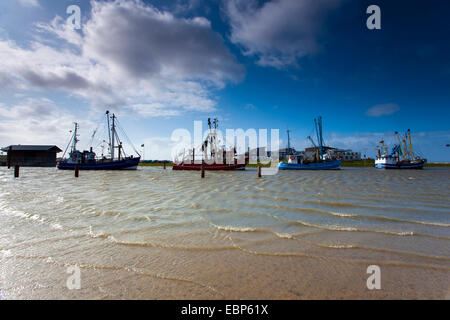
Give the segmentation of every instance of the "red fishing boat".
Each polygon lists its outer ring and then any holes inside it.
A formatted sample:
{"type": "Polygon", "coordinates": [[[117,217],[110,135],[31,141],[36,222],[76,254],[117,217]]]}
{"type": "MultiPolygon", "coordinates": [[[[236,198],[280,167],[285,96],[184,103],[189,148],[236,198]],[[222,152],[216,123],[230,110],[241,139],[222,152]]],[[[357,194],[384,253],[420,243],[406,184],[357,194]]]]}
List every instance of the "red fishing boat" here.
{"type": "Polygon", "coordinates": [[[175,159],[173,166],[173,170],[202,170],[202,168],[205,170],[244,170],[249,160],[249,154],[237,156],[236,148],[227,151],[225,146],[219,147],[219,143],[217,134],[218,124],[218,120],[214,119],[212,123],[210,118],[208,118],[209,134],[202,144],[201,151],[197,152],[195,148],[191,149],[186,152],[186,149],[181,156],[181,160],[175,159]]]}

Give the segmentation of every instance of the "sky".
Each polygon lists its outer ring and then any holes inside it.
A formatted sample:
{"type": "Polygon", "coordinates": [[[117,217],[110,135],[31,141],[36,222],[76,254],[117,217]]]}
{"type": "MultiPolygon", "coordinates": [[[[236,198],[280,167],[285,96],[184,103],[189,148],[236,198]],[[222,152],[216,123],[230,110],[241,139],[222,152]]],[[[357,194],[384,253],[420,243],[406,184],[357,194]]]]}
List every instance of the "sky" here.
{"type": "Polygon", "coordinates": [[[106,1],[60,0],[2,0],[0,4],[0,147],[16,144],[55,144],[64,149],[69,141],[74,121],[80,124],[80,148],[89,148],[93,131],[102,132],[105,110],[116,113],[127,135],[140,152],[144,143],[145,159],[169,159],[175,142],[170,139],[175,129],[183,128],[193,132],[195,120],[202,121],[205,129],[207,118],[218,118],[220,129],[280,129],[280,147],[287,145],[286,129],[291,131],[291,145],[299,150],[309,146],[307,136],[313,134],[314,118],[323,116],[325,144],[340,148],[349,148],[374,158],[377,143],[382,140],[390,144],[395,143],[394,132],[411,129],[415,150],[430,161],[450,161],[450,125],[450,42],[448,38],[450,2],[437,0],[424,1],[346,0],[114,0],[106,1]],[[381,29],[367,29],[367,6],[376,4],[381,10],[381,29]],[[80,29],[73,28],[72,11],[67,9],[74,4],[80,8],[80,29]]]}

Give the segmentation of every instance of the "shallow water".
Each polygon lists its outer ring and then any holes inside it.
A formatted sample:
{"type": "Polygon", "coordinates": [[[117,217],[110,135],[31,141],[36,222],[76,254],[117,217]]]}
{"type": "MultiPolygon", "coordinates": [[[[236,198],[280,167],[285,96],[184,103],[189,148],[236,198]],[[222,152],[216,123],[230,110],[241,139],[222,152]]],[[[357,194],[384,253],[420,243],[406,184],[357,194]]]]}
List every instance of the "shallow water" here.
{"type": "Polygon", "coordinates": [[[80,172],[80,178],[74,179],[73,173],[41,168],[21,168],[21,177],[14,180],[12,171],[2,167],[0,171],[0,299],[55,298],[114,298],[269,299],[350,298],[376,299],[383,298],[450,298],[450,169],[444,168],[415,171],[380,171],[373,169],[349,168],[330,172],[286,171],[259,179],[254,169],[238,172],[206,172],[206,179],[200,179],[200,172],[175,172],[157,167],[145,167],[135,171],[111,172],[80,172]],[[368,290],[366,268],[373,263],[381,267],[381,290],[368,290]],[[68,290],[66,268],[75,264],[81,268],[81,290],[68,290]]]}

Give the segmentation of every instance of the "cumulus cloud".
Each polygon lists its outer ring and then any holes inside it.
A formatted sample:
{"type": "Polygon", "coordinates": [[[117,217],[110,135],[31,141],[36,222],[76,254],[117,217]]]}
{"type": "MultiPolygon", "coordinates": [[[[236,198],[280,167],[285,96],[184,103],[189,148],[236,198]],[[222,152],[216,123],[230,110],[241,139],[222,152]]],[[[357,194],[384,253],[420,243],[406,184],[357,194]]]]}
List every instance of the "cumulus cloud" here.
{"type": "Polygon", "coordinates": [[[3,72],[0,81],[24,89],[46,90],[51,89],[65,91],[91,102],[92,106],[103,109],[107,105],[114,108],[125,107],[144,115],[155,116],[179,115],[187,111],[214,111],[216,102],[215,92],[227,84],[240,81],[246,72],[226,47],[220,34],[213,31],[208,20],[199,16],[191,19],[178,18],[168,12],[159,10],[138,0],[118,0],[110,2],[93,1],[90,18],[83,26],[81,33],[68,27],[64,19],[57,17],[50,23],[36,25],[40,41],[33,42],[27,47],[21,47],[12,41],[0,40],[0,68],[3,72]],[[49,35],[56,37],[58,41],[51,40],[49,35]]]}
{"type": "Polygon", "coordinates": [[[20,5],[24,7],[30,8],[33,7],[38,7],[40,6],[38,0],[17,0],[20,5]]]}
{"type": "Polygon", "coordinates": [[[45,98],[28,98],[11,107],[8,107],[4,105],[0,105],[0,117],[12,119],[29,119],[42,120],[47,118],[59,112],[57,107],[54,102],[49,99],[45,98]]]}
{"type": "MultiPolygon", "coordinates": [[[[11,106],[0,104],[0,146],[4,146],[12,144],[54,144],[61,147],[66,145],[70,135],[69,131],[73,126],[73,122],[76,118],[69,112],[57,106],[52,100],[45,98],[26,98],[21,101],[11,106]]],[[[83,130],[90,130],[95,125],[90,121],[81,119],[80,123],[83,130]]]]}
{"type": "Polygon", "coordinates": [[[397,104],[393,103],[389,103],[385,104],[382,104],[376,105],[370,108],[366,111],[366,115],[372,117],[378,117],[386,115],[390,115],[400,110],[400,108],[397,104]]]}
{"type": "Polygon", "coordinates": [[[259,65],[274,67],[279,69],[291,66],[298,66],[298,59],[317,52],[319,45],[317,38],[321,31],[320,27],[328,11],[338,6],[341,0],[272,0],[262,4],[256,0],[226,0],[225,10],[231,26],[231,42],[241,46],[245,55],[257,56],[259,65]]]}
{"type": "Polygon", "coordinates": [[[176,18],[168,12],[161,12],[152,7],[129,1],[119,1],[119,6],[114,4],[94,3],[92,13],[92,18],[85,26],[85,40],[83,48],[87,55],[101,61],[115,66],[132,77],[167,76],[183,78],[195,78],[207,80],[220,85],[225,81],[237,81],[243,70],[225,46],[222,37],[217,33],[212,31],[210,23],[207,19],[200,17],[189,19],[176,18]]]}

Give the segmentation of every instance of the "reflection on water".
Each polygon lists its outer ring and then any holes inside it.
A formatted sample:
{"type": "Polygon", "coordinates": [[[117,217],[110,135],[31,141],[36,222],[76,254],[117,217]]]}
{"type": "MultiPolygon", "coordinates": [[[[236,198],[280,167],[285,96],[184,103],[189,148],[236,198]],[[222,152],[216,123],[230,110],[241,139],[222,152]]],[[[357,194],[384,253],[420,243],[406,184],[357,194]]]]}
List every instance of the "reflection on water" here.
{"type": "Polygon", "coordinates": [[[258,179],[254,169],[238,172],[206,172],[206,179],[200,179],[200,172],[175,172],[156,167],[124,172],[80,172],[80,178],[75,179],[72,172],[62,172],[55,169],[21,168],[21,178],[14,180],[7,168],[0,168],[0,257],[2,264],[0,271],[0,298],[285,298],[443,298],[448,297],[450,284],[450,169],[430,169],[419,171],[378,171],[374,169],[347,169],[329,172],[283,172],[258,179]],[[379,264],[383,270],[384,290],[373,292],[366,289],[366,267],[371,264],[379,264]],[[82,268],[83,282],[82,289],[75,292],[67,290],[65,268],[74,263],[82,268]]]}

